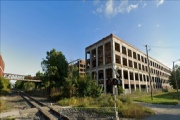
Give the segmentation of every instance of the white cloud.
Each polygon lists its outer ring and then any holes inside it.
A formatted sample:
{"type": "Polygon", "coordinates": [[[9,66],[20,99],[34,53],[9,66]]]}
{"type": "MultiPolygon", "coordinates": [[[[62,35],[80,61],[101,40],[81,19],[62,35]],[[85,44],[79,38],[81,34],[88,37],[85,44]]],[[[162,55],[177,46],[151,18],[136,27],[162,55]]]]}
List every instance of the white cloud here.
{"type": "Polygon", "coordinates": [[[103,4],[99,6],[96,10],[96,13],[103,14],[107,17],[109,18],[121,13],[128,13],[132,11],[133,9],[137,9],[138,8],[138,4],[130,4],[129,5],[128,0],[119,1],[111,0],[107,0],[103,6],[103,4]]]}
{"type": "Polygon", "coordinates": [[[105,11],[106,15],[109,15],[107,16],[114,14],[114,11],[113,6],[114,8],[113,4],[113,0],[109,0],[106,2],[105,11]]]}
{"type": "Polygon", "coordinates": [[[134,5],[132,4],[127,7],[127,11],[128,13],[133,9],[134,9],[138,8],[138,4],[134,5]]]}
{"type": "Polygon", "coordinates": [[[139,28],[143,25],[140,24],[138,24],[138,28],[139,28]]]}
{"type": "Polygon", "coordinates": [[[161,25],[157,24],[156,27],[159,27],[161,25]]]}
{"type": "Polygon", "coordinates": [[[146,7],[147,5],[147,3],[144,3],[142,8],[146,7]]]}
{"type": "Polygon", "coordinates": [[[163,4],[164,2],[164,0],[156,0],[156,5],[159,6],[163,4]]]}

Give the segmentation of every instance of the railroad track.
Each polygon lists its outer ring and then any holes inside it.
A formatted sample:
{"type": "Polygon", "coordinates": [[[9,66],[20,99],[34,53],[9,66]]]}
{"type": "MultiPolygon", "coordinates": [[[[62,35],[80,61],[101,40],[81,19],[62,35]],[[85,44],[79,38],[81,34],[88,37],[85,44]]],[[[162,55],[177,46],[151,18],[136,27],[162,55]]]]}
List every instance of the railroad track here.
{"type": "Polygon", "coordinates": [[[62,115],[57,111],[55,110],[51,107],[50,107],[43,103],[35,99],[24,93],[20,92],[19,94],[31,107],[32,108],[37,108],[40,114],[44,116],[43,117],[47,120],[68,120],[70,119],[66,116],[62,115]]]}

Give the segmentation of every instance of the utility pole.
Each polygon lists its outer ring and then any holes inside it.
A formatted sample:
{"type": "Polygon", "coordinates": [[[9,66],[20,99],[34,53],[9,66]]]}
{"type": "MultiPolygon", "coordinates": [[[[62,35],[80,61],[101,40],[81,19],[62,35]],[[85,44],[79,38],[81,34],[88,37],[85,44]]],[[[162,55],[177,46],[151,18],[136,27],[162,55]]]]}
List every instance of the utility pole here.
{"type": "Polygon", "coordinates": [[[148,71],[150,83],[151,91],[151,100],[153,100],[152,93],[152,82],[151,78],[150,73],[149,60],[148,52],[147,45],[145,45],[146,49],[147,59],[148,67],[148,71]]]}

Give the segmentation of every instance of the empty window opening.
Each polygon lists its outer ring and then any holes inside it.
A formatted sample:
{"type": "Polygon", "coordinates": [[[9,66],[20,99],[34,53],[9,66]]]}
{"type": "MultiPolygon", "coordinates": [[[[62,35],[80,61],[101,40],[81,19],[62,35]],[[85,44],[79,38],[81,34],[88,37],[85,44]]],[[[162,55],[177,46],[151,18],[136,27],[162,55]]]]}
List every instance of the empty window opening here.
{"type": "Polygon", "coordinates": [[[143,64],[142,66],[142,70],[145,71],[145,68],[143,64]]]}
{"type": "Polygon", "coordinates": [[[133,52],[133,58],[136,59],[137,59],[136,54],[137,53],[133,52]]]}
{"type": "Polygon", "coordinates": [[[115,42],[115,50],[119,52],[120,52],[120,45],[119,44],[115,42]]]}
{"type": "Polygon", "coordinates": [[[137,62],[134,62],[134,68],[138,69],[137,68],[137,62]]]}
{"type": "Polygon", "coordinates": [[[119,73],[119,77],[116,75],[117,78],[121,78],[122,80],[122,74],[120,69],[116,71],[119,73]]]}
{"type": "Polygon", "coordinates": [[[92,50],[92,55],[91,53],[92,57],[91,55],[92,60],[91,58],[92,62],[92,67],[96,67],[96,49],[92,50]]]}
{"type": "Polygon", "coordinates": [[[144,62],[144,58],[145,57],[141,56],[141,61],[144,62]]]}
{"type": "Polygon", "coordinates": [[[98,49],[98,66],[102,66],[103,64],[103,46],[99,46],[98,49]]]}
{"type": "Polygon", "coordinates": [[[139,70],[141,70],[141,64],[139,62],[139,70]]]}
{"type": "Polygon", "coordinates": [[[149,81],[149,76],[146,76],[147,80],[148,83],[149,81]]]}
{"type": "Polygon", "coordinates": [[[112,70],[113,69],[110,68],[106,69],[106,78],[112,78],[112,70]]]}
{"type": "Polygon", "coordinates": [[[140,54],[138,54],[138,59],[140,62],[140,54]]]}
{"type": "Polygon", "coordinates": [[[128,60],[129,64],[129,67],[133,67],[132,62],[131,60],[128,60]]]}
{"type": "Polygon", "coordinates": [[[107,64],[112,63],[111,58],[111,42],[109,42],[105,44],[105,64],[107,64]]]}
{"type": "Polygon", "coordinates": [[[142,74],[140,74],[140,81],[142,81],[142,74]]]}
{"type": "Polygon", "coordinates": [[[90,67],[90,52],[87,52],[86,55],[87,59],[86,60],[86,66],[88,70],[90,67]]]}
{"type": "Polygon", "coordinates": [[[138,73],[135,73],[135,80],[138,81],[139,80],[138,73]]]}
{"type": "Polygon", "coordinates": [[[134,77],[132,72],[130,72],[130,80],[134,80],[134,77]]]}
{"type": "Polygon", "coordinates": [[[128,56],[131,57],[132,57],[132,52],[129,48],[128,50],[128,56]]]}
{"type": "Polygon", "coordinates": [[[121,64],[121,60],[120,56],[116,55],[115,54],[115,59],[116,61],[115,62],[119,64],[121,64]]]}
{"type": "Polygon", "coordinates": [[[93,71],[92,74],[92,79],[95,80],[96,78],[96,72],[93,71]]]}
{"type": "Polygon", "coordinates": [[[126,55],[126,47],[122,46],[122,53],[126,55]]]}
{"type": "Polygon", "coordinates": [[[124,73],[124,79],[128,80],[128,71],[123,71],[124,73]]]}
{"type": "Polygon", "coordinates": [[[146,81],[146,76],[144,74],[143,77],[144,81],[146,81]]]}
{"type": "Polygon", "coordinates": [[[129,84],[126,84],[124,85],[125,89],[129,89],[129,84]]]}
{"type": "Polygon", "coordinates": [[[126,66],[127,66],[127,59],[125,58],[123,58],[123,65],[126,66]]]}
{"type": "Polygon", "coordinates": [[[103,79],[104,78],[103,71],[104,70],[99,70],[98,73],[98,77],[99,79],[103,79]]]}

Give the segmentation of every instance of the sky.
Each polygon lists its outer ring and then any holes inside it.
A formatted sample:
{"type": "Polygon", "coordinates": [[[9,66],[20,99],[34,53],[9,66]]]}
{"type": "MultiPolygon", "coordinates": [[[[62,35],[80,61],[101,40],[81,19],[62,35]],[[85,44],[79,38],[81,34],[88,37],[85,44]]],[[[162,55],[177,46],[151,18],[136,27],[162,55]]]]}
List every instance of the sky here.
{"type": "MultiPolygon", "coordinates": [[[[149,55],[172,69],[173,61],[180,59],[180,11],[180,1],[162,0],[118,0],[75,0],[61,1],[55,0],[51,1],[45,0],[28,0],[24,1],[18,0],[1,0],[0,7],[0,51],[5,63],[5,73],[12,73],[24,75],[30,75],[34,76],[37,71],[42,71],[41,64],[42,60],[46,57],[46,52],[51,50],[54,48],[58,51],[62,51],[68,62],[81,58],[81,59],[85,59],[85,48],[107,36],[111,33],[127,42],[140,50],[144,53],[147,53],[144,45],[148,45],[149,51],[149,55]]],[[[178,61],[174,63],[180,65],[178,61]]]]}

